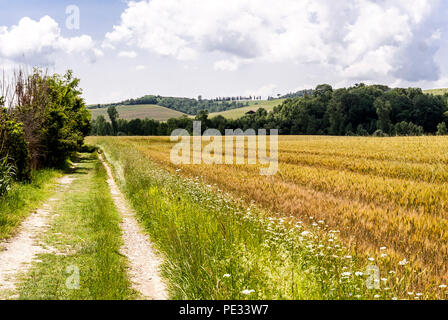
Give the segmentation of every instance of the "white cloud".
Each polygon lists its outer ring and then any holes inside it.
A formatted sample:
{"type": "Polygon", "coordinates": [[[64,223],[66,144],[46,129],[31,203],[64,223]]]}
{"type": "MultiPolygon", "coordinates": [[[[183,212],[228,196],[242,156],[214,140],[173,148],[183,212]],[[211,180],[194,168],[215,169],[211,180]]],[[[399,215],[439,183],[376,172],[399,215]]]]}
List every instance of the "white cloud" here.
{"type": "Polygon", "coordinates": [[[138,57],[137,56],[137,53],[134,51],[120,51],[118,54],[119,57],[134,58],[138,57]]]}
{"type": "Polygon", "coordinates": [[[414,56],[408,52],[415,49],[415,39],[425,34],[434,42],[443,37],[443,32],[435,33],[434,26],[425,26],[440,10],[441,0],[392,0],[388,1],[362,0],[335,1],[331,0],[232,0],[222,1],[200,0],[152,0],[148,1],[131,2],[121,17],[121,23],[105,36],[104,47],[122,45],[139,48],[164,56],[170,56],[182,60],[201,59],[204,54],[219,56],[212,65],[216,70],[235,71],[243,64],[255,62],[292,62],[307,64],[333,65],[345,76],[352,78],[371,78],[379,76],[393,76],[408,79],[415,77],[432,78],[439,71],[431,63],[434,51],[426,51],[426,63],[431,67],[426,73],[418,70],[408,60],[414,56]]]}
{"type": "Polygon", "coordinates": [[[31,64],[50,64],[54,63],[54,54],[60,52],[71,54],[81,54],[85,55],[92,60],[102,55],[101,51],[94,48],[94,43],[91,37],[87,35],[82,35],[78,37],[65,38],[61,35],[61,31],[56,21],[49,16],[45,16],[38,21],[33,20],[27,17],[22,18],[18,24],[9,28],[5,26],[0,26],[0,57],[14,61],[25,62],[31,64]]]}

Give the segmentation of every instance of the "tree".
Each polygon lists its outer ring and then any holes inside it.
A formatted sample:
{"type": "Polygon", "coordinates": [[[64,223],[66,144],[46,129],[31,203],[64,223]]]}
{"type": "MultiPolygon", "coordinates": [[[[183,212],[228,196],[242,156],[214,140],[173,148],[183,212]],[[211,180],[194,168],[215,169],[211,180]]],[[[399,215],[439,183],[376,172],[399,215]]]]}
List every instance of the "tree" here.
{"type": "Polygon", "coordinates": [[[196,121],[201,121],[201,126],[202,134],[209,126],[209,119],[208,121],[209,112],[206,110],[201,110],[197,115],[195,118],[196,121]]]}
{"type": "Polygon", "coordinates": [[[376,112],[378,116],[378,122],[377,126],[380,131],[390,134],[392,128],[392,124],[390,119],[390,115],[392,111],[392,107],[389,101],[387,101],[383,98],[377,98],[374,103],[374,106],[376,110],[376,112]]]}
{"type": "Polygon", "coordinates": [[[119,118],[119,114],[115,106],[112,106],[107,109],[107,111],[108,115],[111,122],[112,123],[113,133],[115,135],[118,133],[118,129],[117,120],[119,118]]]}
{"type": "Polygon", "coordinates": [[[68,70],[64,76],[56,74],[49,76],[39,69],[35,69],[31,75],[27,76],[22,72],[17,72],[15,80],[15,100],[11,111],[14,119],[18,122],[23,123],[25,138],[30,155],[30,162],[33,169],[37,169],[41,167],[58,167],[64,165],[67,157],[81,148],[85,137],[90,131],[90,113],[86,110],[79,86],[79,79],[73,77],[73,73],[68,70]]]}
{"type": "Polygon", "coordinates": [[[100,115],[96,120],[95,123],[96,131],[96,135],[101,136],[108,136],[113,134],[113,130],[110,124],[110,123],[107,122],[104,116],[100,115]]]}

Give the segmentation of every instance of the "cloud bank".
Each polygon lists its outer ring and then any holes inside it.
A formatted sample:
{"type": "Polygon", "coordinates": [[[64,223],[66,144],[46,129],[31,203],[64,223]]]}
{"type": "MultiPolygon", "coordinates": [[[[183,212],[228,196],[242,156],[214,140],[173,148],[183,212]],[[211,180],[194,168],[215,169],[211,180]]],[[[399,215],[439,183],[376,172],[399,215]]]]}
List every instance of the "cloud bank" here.
{"type": "Polygon", "coordinates": [[[55,55],[60,53],[73,54],[80,54],[92,60],[98,57],[102,56],[102,51],[98,49],[94,48],[94,42],[90,36],[86,35],[75,37],[66,38],[62,36],[58,23],[48,16],[45,16],[38,21],[33,20],[27,17],[22,18],[16,25],[10,27],[0,26],[0,58],[13,62],[17,62],[26,63],[32,65],[50,65],[54,63],[55,55]]]}
{"type": "Polygon", "coordinates": [[[387,76],[408,81],[435,80],[439,78],[440,70],[433,58],[443,42],[444,28],[442,17],[447,11],[447,5],[439,0],[358,0],[337,1],[329,0],[214,0],[152,0],[148,1],[131,2],[121,17],[121,22],[106,34],[104,46],[125,46],[142,49],[159,55],[172,57],[179,60],[198,60],[205,54],[217,57],[213,66],[217,70],[234,71],[246,64],[259,63],[291,62],[301,64],[316,64],[333,66],[345,79],[372,79],[387,76]]]}

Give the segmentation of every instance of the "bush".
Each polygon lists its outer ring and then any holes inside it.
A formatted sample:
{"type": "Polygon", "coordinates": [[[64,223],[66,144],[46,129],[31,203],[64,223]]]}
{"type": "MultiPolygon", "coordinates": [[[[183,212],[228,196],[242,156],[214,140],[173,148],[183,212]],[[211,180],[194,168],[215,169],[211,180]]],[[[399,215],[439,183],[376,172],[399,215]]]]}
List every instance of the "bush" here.
{"type": "MultiPolygon", "coordinates": [[[[28,181],[31,179],[30,158],[28,147],[23,129],[23,124],[16,122],[8,113],[6,109],[0,106],[0,160],[9,162],[7,164],[16,167],[15,174],[16,179],[21,180],[28,181]]],[[[0,105],[2,102],[0,98],[0,105]]]]}
{"type": "Polygon", "coordinates": [[[8,158],[9,157],[4,157],[6,158],[0,159],[0,197],[7,193],[9,190],[16,172],[15,167],[11,164],[9,163],[8,158]]]}
{"type": "Polygon", "coordinates": [[[369,134],[369,133],[362,125],[358,125],[357,130],[357,135],[360,136],[368,136],[369,134]]]}
{"type": "Polygon", "coordinates": [[[394,131],[396,135],[401,136],[420,136],[424,134],[424,130],[422,126],[415,125],[415,123],[402,121],[403,122],[397,123],[394,127],[394,131]]]}
{"type": "Polygon", "coordinates": [[[437,127],[437,135],[441,136],[445,135],[448,135],[448,130],[445,122],[440,123],[437,127]]]}
{"type": "Polygon", "coordinates": [[[374,138],[375,137],[384,137],[388,136],[387,134],[382,131],[382,130],[379,129],[377,130],[373,133],[374,138]]]}

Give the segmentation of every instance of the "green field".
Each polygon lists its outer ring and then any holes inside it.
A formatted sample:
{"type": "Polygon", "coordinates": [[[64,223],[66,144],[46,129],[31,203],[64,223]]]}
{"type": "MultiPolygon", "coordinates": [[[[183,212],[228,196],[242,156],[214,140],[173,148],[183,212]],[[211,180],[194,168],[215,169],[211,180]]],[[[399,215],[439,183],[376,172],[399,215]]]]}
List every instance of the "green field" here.
{"type": "MultiPolygon", "coordinates": [[[[165,121],[171,118],[179,118],[185,115],[184,113],[166,108],[161,106],[155,105],[130,105],[128,106],[118,106],[117,110],[121,119],[131,120],[134,119],[143,119],[147,118],[161,121],[165,121]]],[[[93,119],[95,119],[100,115],[105,116],[106,120],[109,120],[107,113],[107,108],[103,108],[101,109],[90,109],[91,114],[93,119]]]]}
{"type": "Polygon", "coordinates": [[[247,112],[252,111],[256,111],[260,108],[264,108],[265,109],[269,112],[273,110],[276,106],[280,105],[285,99],[275,99],[277,100],[265,101],[252,101],[248,103],[251,104],[247,107],[245,107],[229,110],[227,111],[211,113],[210,117],[221,115],[228,119],[236,119],[241,117],[245,115],[247,112]]]}
{"type": "Polygon", "coordinates": [[[448,88],[443,88],[439,89],[434,89],[424,90],[423,92],[425,93],[439,95],[445,95],[443,94],[448,93],[448,88]]]}

